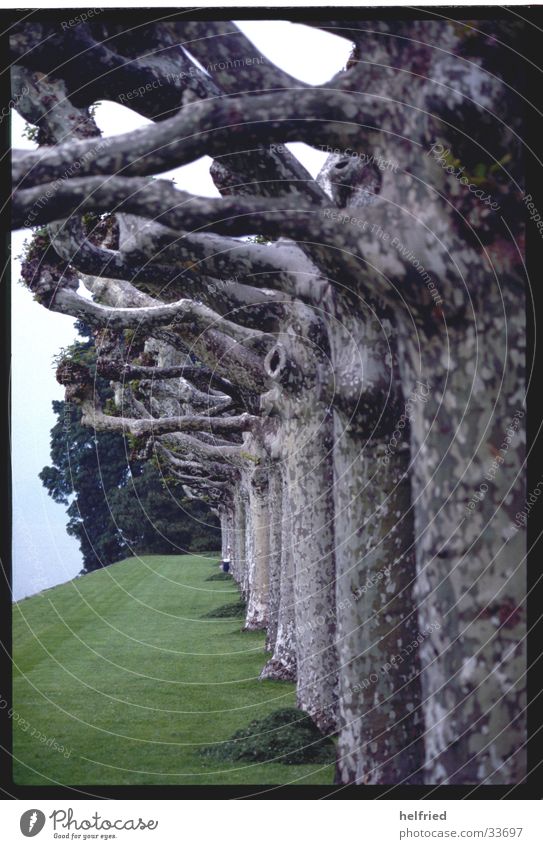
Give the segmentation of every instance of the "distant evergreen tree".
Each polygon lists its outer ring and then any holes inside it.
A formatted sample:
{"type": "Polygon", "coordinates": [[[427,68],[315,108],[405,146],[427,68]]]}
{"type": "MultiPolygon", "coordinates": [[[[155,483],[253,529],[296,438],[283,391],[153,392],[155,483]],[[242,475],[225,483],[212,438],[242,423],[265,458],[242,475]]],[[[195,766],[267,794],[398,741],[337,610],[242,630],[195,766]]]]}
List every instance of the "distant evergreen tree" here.
{"type": "MultiPolygon", "coordinates": [[[[81,411],[76,403],[53,401],[52,405],[58,419],[51,431],[51,465],[43,468],[39,476],[50,496],[58,503],[68,505],[67,533],[78,539],[84,562],[82,573],[90,572],[133,554],[154,553],[185,553],[189,551],[211,551],[220,549],[220,530],[215,517],[204,503],[188,499],[176,480],[164,481],[158,468],[151,462],[134,461],[130,459],[130,447],[125,437],[117,433],[95,432],[81,425],[81,411]]],[[[97,355],[90,330],[78,322],[79,333],[88,339],[73,344],[68,350],[69,356],[93,366],[97,355]]],[[[112,395],[108,382],[96,375],[96,390],[104,402],[112,395]]]]}
{"type": "Polygon", "coordinates": [[[56,502],[68,505],[67,513],[69,518],[67,532],[78,539],[83,557],[85,572],[89,572],[127,556],[129,550],[108,506],[107,493],[126,485],[130,475],[123,437],[117,434],[95,433],[80,425],[81,413],[77,406],[63,401],[53,401],[53,409],[57,416],[57,422],[51,431],[51,458],[53,465],[44,467],[39,476],[50,495],[56,502]]]}
{"type": "Polygon", "coordinates": [[[165,481],[158,469],[150,462],[132,466],[132,478],[123,486],[109,492],[109,503],[117,524],[121,527],[132,550],[138,553],[186,553],[190,551],[210,551],[219,550],[221,546],[220,531],[215,517],[204,502],[187,498],[178,482],[165,481]]]}

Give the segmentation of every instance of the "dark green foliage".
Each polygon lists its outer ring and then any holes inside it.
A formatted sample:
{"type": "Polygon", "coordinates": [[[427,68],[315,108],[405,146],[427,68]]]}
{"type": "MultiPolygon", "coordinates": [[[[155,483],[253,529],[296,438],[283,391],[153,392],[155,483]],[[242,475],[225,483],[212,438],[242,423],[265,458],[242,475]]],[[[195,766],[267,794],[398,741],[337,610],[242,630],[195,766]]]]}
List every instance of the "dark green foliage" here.
{"type": "Polygon", "coordinates": [[[68,505],[67,513],[69,518],[67,532],[78,539],[84,560],[84,572],[89,572],[127,556],[131,552],[110,512],[107,501],[107,493],[127,485],[130,472],[127,463],[123,437],[113,434],[94,433],[80,424],[81,410],[73,403],[53,401],[53,409],[57,416],[57,422],[51,432],[51,458],[54,465],[44,467],[39,476],[51,496],[56,502],[68,505]],[[70,495],[76,496],[70,502],[70,495]]]}
{"type": "Polygon", "coordinates": [[[320,763],[333,761],[335,757],[335,747],[331,739],[322,735],[307,714],[297,708],[286,708],[274,712],[262,720],[254,720],[244,729],[238,731],[227,741],[205,749],[202,754],[207,757],[223,761],[265,762],[275,760],[285,764],[320,763]]]}
{"type": "Polygon", "coordinates": [[[25,125],[21,135],[28,140],[37,144],[38,138],[39,129],[38,127],[27,122],[25,122],[25,125]]]}
{"type": "Polygon", "coordinates": [[[206,581],[228,581],[232,582],[232,576],[228,573],[220,571],[206,578],[206,581]]]}
{"type": "Polygon", "coordinates": [[[247,241],[251,243],[267,245],[272,243],[276,239],[262,235],[255,235],[247,237],[247,241]]]}
{"type": "Polygon", "coordinates": [[[116,489],[109,494],[110,507],[117,522],[123,530],[134,553],[161,554],[182,554],[220,549],[220,532],[213,515],[203,502],[192,500],[186,497],[181,486],[171,481],[165,482],[160,472],[151,462],[131,464],[132,476],[124,487],[116,489]]]}
{"type": "MultiPolygon", "coordinates": [[[[121,434],[94,431],[81,425],[81,410],[76,403],[53,401],[53,409],[57,416],[57,422],[51,431],[51,466],[44,467],[39,476],[50,495],[56,502],[68,505],[67,532],[79,540],[84,562],[83,573],[90,572],[133,554],[153,553],[178,554],[211,550],[216,551],[220,548],[220,531],[213,515],[204,503],[186,498],[181,487],[174,482],[165,483],[159,471],[152,463],[133,460],[133,448],[121,434]]],[[[95,374],[96,350],[89,330],[79,322],[77,329],[87,340],[75,343],[62,353],[62,361],[82,364],[89,368],[94,381],[94,389],[104,404],[113,403],[108,382],[95,374]]]]}
{"type": "Polygon", "coordinates": [[[209,619],[230,618],[244,618],[246,614],[246,604],[242,601],[235,602],[223,605],[214,609],[201,618],[209,619]]]}

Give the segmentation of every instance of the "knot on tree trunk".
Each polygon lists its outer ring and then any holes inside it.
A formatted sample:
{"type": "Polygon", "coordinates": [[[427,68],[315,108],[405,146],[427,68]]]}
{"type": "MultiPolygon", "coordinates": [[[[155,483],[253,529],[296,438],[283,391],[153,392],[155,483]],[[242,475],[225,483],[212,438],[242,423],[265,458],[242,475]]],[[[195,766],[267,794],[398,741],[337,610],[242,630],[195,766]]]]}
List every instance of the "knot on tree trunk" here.
{"type": "Polygon", "coordinates": [[[251,477],[251,484],[256,493],[263,496],[268,490],[269,486],[269,479],[268,472],[264,469],[260,468],[256,468],[251,477]]]}
{"type": "Polygon", "coordinates": [[[340,155],[333,161],[327,164],[332,198],[342,208],[349,206],[363,207],[371,205],[381,190],[382,177],[378,167],[372,161],[371,154],[353,152],[340,155]]]}
{"type": "Polygon", "coordinates": [[[297,363],[289,357],[283,344],[278,342],[268,352],[264,361],[264,367],[267,375],[279,384],[285,389],[290,389],[300,385],[302,378],[302,373],[297,363]]]}

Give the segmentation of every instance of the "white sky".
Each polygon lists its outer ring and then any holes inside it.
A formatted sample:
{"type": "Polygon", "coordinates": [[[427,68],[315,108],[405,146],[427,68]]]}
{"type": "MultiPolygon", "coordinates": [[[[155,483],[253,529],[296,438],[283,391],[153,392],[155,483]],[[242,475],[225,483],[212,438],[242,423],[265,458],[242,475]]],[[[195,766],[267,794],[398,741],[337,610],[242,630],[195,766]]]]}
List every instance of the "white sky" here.
{"type": "MultiPolygon", "coordinates": [[[[29,236],[29,231],[18,231],[13,235],[12,354],[13,555],[14,599],[19,599],[73,578],[82,569],[82,560],[77,542],[66,534],[66,508],[53,502],[37,477],[44,465],[50,464],[49,433],[55,421],[50,401],[63,398],[63,387],[56,383],[52,361],[55,355],[74,340],[73,319],[50,312],[34,302],[30,293],[19,284],[20,264],[16,258],[21,254],[23,240],[29,236]]],[[[350,43],[332,35],[301,25],[277,21],[246,21],[237,23],[255,45],[257,51],[300,80],[312,84],[324,83],[344,66],[350,52],[350,43]]],[[[150,122],[124,106],[105,101],[97,110],[96,119],[105,136],[143,127],[150,122]]],[[[175,176],[177,187],[198,195],[218,196],[209,174],[210,158],[204,157],[196,162],[170,172],[166,176],[175,176]]],[[[326,155],[303,144],[288,144],[313,176],[317,175],[326,155]]],[[[15,111],[12,126],[14,148],[32,148],[33,144],[20,135],[25,124],[15,111]]]]}

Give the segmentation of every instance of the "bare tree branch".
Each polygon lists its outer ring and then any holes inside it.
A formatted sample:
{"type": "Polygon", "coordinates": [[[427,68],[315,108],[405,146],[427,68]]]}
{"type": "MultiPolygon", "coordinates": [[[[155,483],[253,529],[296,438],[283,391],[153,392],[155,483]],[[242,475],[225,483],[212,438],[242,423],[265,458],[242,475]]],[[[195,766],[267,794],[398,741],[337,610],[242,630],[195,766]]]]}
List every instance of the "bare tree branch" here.
{"type": "Polygon", "coordinates": [[[85,399],[81,405],[83,413],[81,423],[85,426],[89,426],[97,430],[116,432],[129,433],[135,436],[143,436],[151,434],[158,436],[164,434],[191,431],[200,431],[207,428],[211,433],[241,433],[249,430],[259,422],[258,418],[247,413],[237,416],[218,418],[195,415],[191,416],[167,417],[156,419],[135,419],[118,416],[111,416],[106,414],[89,399],[85,399]]]}
{"type": "MultiPolygon", "coordinates": [[[[98,43],[83,25],[59,34],[50,26],[40,39],[32,28],[26,34],[24,23],[14,39],[22,62],[39,71],[54,71],[54,76],[66,78],[62,83],[72,102],[63,97],[68,109],[77,102],[87,105],[104,97],[104,90],[109,98],[133,109],[143,115],[160,120],[186,103],[221,96],[226,90],[218,87],[212,79],[191,62],[179,46],[184,34],[178,32],[179,24],[155,24],[145,27],[140,35],[138,27],[133,28],[131,40],[119,38],[115,27],[111,28],[113,35],[107,36],[108,24],[103,23],[104,39],[98,43]],[[37,46],[42,40],[46,46],[43,51],[37,46]],[[144,51],[146,57],[142,63],[141,55],[144,51]],[[164,71],[166,60],[168,71],[164,71]]],[[[252,150],[246,149],[235,155],[223,155],[222,167],[244,174],[250,186],[247,193],[272,197],[283,195],[292,180],[297,182],[299,191],[314,201],[323,201],[323,193],[300,162],[287,150],[252,150]],[[268,180],[261,179],[264,170],[268,180]]],[[[54,139],[62,142],[62,136],[54,139]]]]}
{"type": "MultiPolygon", "coordinates": [[[[293,279],[297,269],[292,250],[286,250],[276,243],[271,246],[246,242],[210,233],[179,232],[153,222],[149,225],[143,224],[135,235],[133,246],[134,255],[140,259],[145,257],[171,264],[180,264],[191,269],[191,262],[200,271],[212,277],[224,280],[232,276],[250,286],[282,290],[293,295],[294,289],[293,279]]],[[[131,244],[123,245],[123,251],[128,257],[132,256],[131,244]]]]}
{"type": "MultiPolygon", "coordinates": [[[[149,176],[193,161],[206,153],[213,157],[244,150],[251,145],[304,141],[314,145],[321,142],[359,151],[365,137],[364,130],[382,130],[376,122],[386,106],[386,96],[368,97],[371,108],[355,94],[317,89],[311,89],[298,93],[295,99],[291,94],[268,94],[200,102],[183,108],[175,117],[132,133],[118,135],[97,148],[95,141],[75,141],[60,145],[46,152],[42,150],[16,156],[14,163],[14,182],[17,187],[27,188],[65,178],[66,172],[78,162],[78,176],[117,174],[124,176],[149,176]]],[[[285,191],[299,193],[295,181],[291,181],[285,191]]],[[[318,198],[324,197],[319,189],[318,198]]]]}
{"type": "Polygon", "coordinates": [[[192,435],[176,433],[168,438],[168,443],[172,443],[176,454],[182,453],[183,455],[205,463],[209,461],[223,463],[240,468],[244,467],[247,461],[243,454],[243,445],[229,442],[215,435],[211,435],[208,433],[200,432],[192,435]]]}
{"type": "Polygon", "coordinates": [[[160,225],[143,222],[129,243],[116,250],[97,246],[84,234],[79,219],[72,217],[64,221],[49,225],[52,242],[57,253],[79,271],[87,274],[145,284],[155,294],[166,299],[171,290],[190,297],[198,295],[216,295],[219,291],[231,308],[257,303],[270,303],[269,295],[262,295],[256,288],[277,289],[294,294],[294,251],[245,242],[211,234],[180,234],[160,225]]]}
{"type": "Polygon", "coordinates": [[[176,469],[185,474],[212,477],[216,480],[221,479],[232,482],[237,475],[237,473],[231,464],[216,462],[207,457],[205,462],[198,462],[178,457],[158,440],[155,443],[155,450],[158,456],[165,460],[170,468],[176,469]]]}
{"type": "MultiPolygon", "coordinates": [[[[227,198],[219,199],[197,198],[175,189],[170,183],[162,181],[148,182],[139,178],[110,177],[105,182],[99,176],[67,181],[59,185],[46,204],[37,211],[37,221],[43,223],[92,210],[102,212],[117,210],[154,217],[173,229],[211,229],[229,235],[244,235],[251,232],[267,232],[277,236],[287,234],[300,243],[309,243],[321,257],[323,267],[328,267],[330,282],[349,283],[357,287],[370,286],[376,294],[382,295],[384,287],[388,297],[398,299],[399,293],[388,286],[386,275],[400,281],[410,265],[402,256],[391,251],[379,236],[379,228],[388,232],[401,232],[405,225],[403,217],[406,211],[379,201],[361,215],[349,215],[347,210],[306,208],[299,202],[245,198],[227,198]],[[361,280],[362,266],[365,274],[361,280]],[[366,264],[361,266],[362,257],[366,264]]],[[[14,226],[22,226],[26,209],[37,204],[43,192],[43,186],[14,193],[13,203],[14,226]]],[[[325,290],[312,278],[313,293],[306,293],[318,302],[325,290]]],[[[429,244],[421,245],[421,261],[430,255],[429,244]]]]}
{"type": "Polygon", "coordinates": [[[149,118],[162,119],[186,102],[220,94],[213,81],[191,62],[165,26],[158,23],[150,27],[133,27],[131,39],[122,39],[112,26],[113,34],[99,41],[94,38],[88,25],[78,24],[63,30],[56,25],[24,22],[15,27],[10,37],[10,47],[20,63],[35,71],[52,72],[55,78],[64,80],[70,100],[77,105],[87,106],[104,97],[134,109],[149,118]]]}
{"type": "Polygon", "coordinates": [[[183,38],[183,46],[206,67],[208,72],[224,92],[229,94],[241,91],[261,91],[269,89],[301,89],[308,88],[306,84],[285,72],[261,55],[255,46],[238,28],[234,23],[223,21],[186,21],[172,23],[168,25],[178,38],[183,38]]]}
{"type": "Polygon", "coordinates": [[[132,380],[136,379],[163,380],[178,378],[183,378],[193,384],[198,384],[208,390],[205,394],[211,399],[218,397],[208,394],[210,390],[215,391],[219,390],[223,393],[225,398],[230,398],[234,403],[239,404],[241,400],[239,388],[204,366],[195,366],[179,365],[162,367],[154,366],[147,366],[115,360],[107,357],[99,357],[97,361],[97,370],[100,375],[111,380],[132,380]]]}
{"type": "Polygon", "coordinates": [[[137,308],[115,308],[99,304],[84,298],[72,289],[60,287],[56,288],[49,307],[52,311],[77,316],[93,326],[102,326],[117,330],[132,328],[140,330],[151,330],[156,326],[172,325],[181,327],[185,323],[190,323],[195,331],[202,332],[211,329],[217,329],[242,344],[256,340],[263,340],[266,334],[234,323],[222,318],[207,307],[185,298],[171,304],[137,308]]]}

